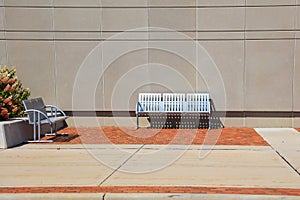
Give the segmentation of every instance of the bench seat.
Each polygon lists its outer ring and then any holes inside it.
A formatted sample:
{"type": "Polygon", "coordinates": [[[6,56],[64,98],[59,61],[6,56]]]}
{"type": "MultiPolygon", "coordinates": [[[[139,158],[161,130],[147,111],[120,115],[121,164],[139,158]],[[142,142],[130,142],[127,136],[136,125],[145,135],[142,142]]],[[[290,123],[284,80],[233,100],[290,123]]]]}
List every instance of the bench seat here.
{"type": "Polygon", "coordinates": [[[40,98],[36,98],[28,100],[23,100],[23,104],[25,108],[25,112],[27,113],[28,119],[29,124],[33,125],[34,133],[33,141],[28,141],[31,142],[52,142],[52,140],[41,140],[41,125],[48,124],[50,125],[50,134],[47,135],[56,135],[56,124],[59,122],[66,120],[68,117],[61,109],[55,106],[51,105],[45,105],[43,99],[39,97],[40,98]],[[53,130],[55,131],[53,134],[53,130]],[[37,129],[38,131],[35,130],[37,129]]]}

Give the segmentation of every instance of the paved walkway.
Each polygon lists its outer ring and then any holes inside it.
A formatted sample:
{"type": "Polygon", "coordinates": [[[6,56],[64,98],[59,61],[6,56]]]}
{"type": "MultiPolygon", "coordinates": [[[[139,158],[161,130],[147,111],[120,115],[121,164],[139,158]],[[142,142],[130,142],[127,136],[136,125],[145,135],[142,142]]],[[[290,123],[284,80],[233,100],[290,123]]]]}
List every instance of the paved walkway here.
{"type": "MultiPolygon", "coordinates": [[[[299,166],[299,145],[300,133],[293,129],[255,129],[256,133],[253,129],[224,129],[228,133],[226,137],[224,132],[219,135],[228,139],[221,145],[213,139],[204,138],[201,144],[195,145],[186,145],[184,139],[181,145],[177,143],[169,145],[165,144],[131,144],[135,142],[127,142],[127,144],[115,144],[101,143],[97,140],[89,143],[73,144],[70,139],[64,143],[62,141],[52,144],[29,144],[14,148],[0,151],[0,199],[21,199],[27,197],[31,199],[37,198],[36,193],[44,198],[101,199],[197,199],[201,198],[210,199],[279,199],[283,198],[290,199],[300,199],[300,177],[298,172],[299,166]],[[250,137],[247,144],[243,142],[238,145],[230,145],[239,139],[250,137]],[[246,131],[251,136],[243,136],[246,131]],[[250,139],[255,136],[256,141],[250,139]],[[229,135],[233,136],[230,140],[229,135]]],[[[202,136],[206,133],[196,133],[195,138],[202,136]]],[[[184,132],[188,133],[192,130],[180,130],[179,133],[184,132]]],[[[171,130],[170,138],[174,138],[173,130],[171,130]]],[[[160,142],[160,137],[153,135],[156,139],[160,142]]],[[[150,130],[147,134],[151,134],[150,130]]]]}

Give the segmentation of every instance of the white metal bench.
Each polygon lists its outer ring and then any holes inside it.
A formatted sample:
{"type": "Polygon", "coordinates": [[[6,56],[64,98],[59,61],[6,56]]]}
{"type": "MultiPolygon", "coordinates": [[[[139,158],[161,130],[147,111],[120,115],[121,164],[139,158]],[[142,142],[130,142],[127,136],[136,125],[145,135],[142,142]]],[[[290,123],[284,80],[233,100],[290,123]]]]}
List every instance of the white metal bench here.
{"type": "Polygon", "coordinates": [[[210,112],[210,103],[209,94],[205,93],[190,93],[186,94],[182,93],[163,93],[163,96],[159,93],[140,93],[136,108],[136,117],[137,129],[139,126],[139,116],[145,116],[150,117],[150,123],[151,127],[159,127],[157,126],[166,127],[186,127],[188,128],[197,126],[197,121],[204,116],[208,119],[205,123],[210,128],[209,118],[210,112]],[[173,120],[174,123],[165,120],[172,118],[177,120],[173,120]]]}
{"type": "Polygon", "coordinates": [[[25,108],[25,112],[27,113],[29,124],[33,125],[34,132],[33,137],[33,141],[28,141],[31,142],[52,142],[52,140],[41,140],[41,125],[45,124],[49,124],[51,129],[51,133],[46,135],[56,135],[56,123],[63,121],[69,117],[59,108],[55,106],[51,105],[45,105],[42,98],[34,98],[36,99],[25,100],[24,99],[23,104],[25,108]],[[38,131],[36,134],[36,129],[38,129],[38,131]],[[55,133],[52,133],[54,129],[55,133]]]}

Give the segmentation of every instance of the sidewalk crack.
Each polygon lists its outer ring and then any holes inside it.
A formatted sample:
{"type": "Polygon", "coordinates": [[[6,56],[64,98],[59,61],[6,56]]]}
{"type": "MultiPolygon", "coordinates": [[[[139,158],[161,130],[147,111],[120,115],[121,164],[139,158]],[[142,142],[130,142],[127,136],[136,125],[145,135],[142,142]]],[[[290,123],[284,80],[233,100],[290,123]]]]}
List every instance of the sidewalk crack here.
{"type": "Polygon", "coordinates": [[[97,185],[100,186],[105,182],[115,173],[123,166],[135,155],[146,145],[144,144],[142,145],[140,146],[142,147],[140,147],[132,154],[118,167],[110,174],[103,180],[97,185]]]}

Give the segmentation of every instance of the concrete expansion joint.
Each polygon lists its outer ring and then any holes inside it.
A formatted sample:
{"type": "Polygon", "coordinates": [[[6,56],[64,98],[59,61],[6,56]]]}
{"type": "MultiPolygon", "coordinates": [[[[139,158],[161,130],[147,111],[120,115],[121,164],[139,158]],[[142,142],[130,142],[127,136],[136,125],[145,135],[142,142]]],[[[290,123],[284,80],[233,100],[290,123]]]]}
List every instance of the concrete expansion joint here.
{"type": "Polygon", "coordinates": [[[281,153],[277,151],[277,150],[272,147],[277,154],[285,161],[288,165],[289,166],[300,176],[300,172],[288,161],[285,157],[280,154],[281,153]]]}
{"type": "Polygon", "coordinates": [[[104,180],[100,182],[101,183],[97,185],[100,186],[106,181],[115,173],[123,166],[136,154],[146,145],[144,144],[142,145],[132,154],[118,167],[114,170],[113,171],[112,173],[107,176],[104,180]]]}

